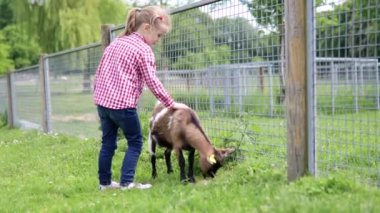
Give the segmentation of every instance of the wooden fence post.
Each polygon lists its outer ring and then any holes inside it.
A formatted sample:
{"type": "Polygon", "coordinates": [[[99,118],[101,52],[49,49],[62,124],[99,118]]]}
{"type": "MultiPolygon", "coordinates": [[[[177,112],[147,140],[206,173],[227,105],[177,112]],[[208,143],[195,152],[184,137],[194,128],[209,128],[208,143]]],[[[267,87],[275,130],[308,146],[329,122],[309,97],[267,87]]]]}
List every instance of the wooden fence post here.
{"type": "Polygon", "coordinates": [[[286,47],[286,65],[288,76],[287,74],[286,97],[286,111],[288,131],[288,180],[291,181],[295,180],[304,175],[308,172],[308,164],[307,115],[307,70],[306,15],[306,0],[287,0],[285,3],[286,31],[285,29],[286,47]]]}
{"type": "Polygon", "coordinates": [[[110,44],[112,39],[111,36],[111,28],[114,26],[109,24],[103,24],[105,25],[101,25],[101,36],[102,50],[104,51],[105,48],[110,44]]]}

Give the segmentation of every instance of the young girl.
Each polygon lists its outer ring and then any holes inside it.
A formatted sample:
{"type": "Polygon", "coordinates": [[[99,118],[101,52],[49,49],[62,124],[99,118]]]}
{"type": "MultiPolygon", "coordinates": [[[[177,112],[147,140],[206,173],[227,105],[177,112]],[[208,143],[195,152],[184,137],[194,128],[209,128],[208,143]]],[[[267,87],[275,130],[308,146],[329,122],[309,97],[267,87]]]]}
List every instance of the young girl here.
{"type": "Polygon", "coordinates": [[[171,26],[170,17],[162,8],[155,6],[149,6],[141,9],[137,8],[130,11],[127,18],[126,28],[122,34],[105,49],[96,73],[95,87],[93,96],[98,112],[101,124],[102,134],[102,144],[98,161],[99,189],[119,188],[123,189],[138,188],[143,189],[152,187],[150,184],[144,184],[134,183],[134,177],[137,164],[142,148],[143,143],[141,129],[139,119],[136,108],[138,100],[143,90],[144,85],[147,85],[156,98],[165,105],[168,109],[187,107],[178,103],[175,103],[155,74],[156,70],[155,59],[151,46],[155,45],[165,34],[169,32],[171,26]],[[120,184],[111,180],[112,174],[111,169],[112,161],[117,144],[117,131],[120,127],[127,141],[128,145],[122,164],[120,184]]]}

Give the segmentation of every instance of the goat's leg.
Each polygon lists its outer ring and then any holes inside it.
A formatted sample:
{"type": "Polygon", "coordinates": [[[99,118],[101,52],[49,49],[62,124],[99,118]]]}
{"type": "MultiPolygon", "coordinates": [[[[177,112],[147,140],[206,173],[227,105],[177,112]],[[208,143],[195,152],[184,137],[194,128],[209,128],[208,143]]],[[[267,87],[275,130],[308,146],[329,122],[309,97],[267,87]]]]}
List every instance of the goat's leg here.
{"type": "Polygon", "coordinates": [[[150,152],[151,157],[152,173],[152,178],[156,178],[157,177],[156,162],[156,155],[155,153],[156,149],[156,145],[155,140],[154,142],[150,136],[149,138],[150,142],[151,154],[150,152]]]}
{"type": "Polygon", "coordinates": [[[156,156],[154,155],[151,156],[152,171],[152,177],[155,178],[157,177],[156,164],[156,156]]]}
{"type": "Polygon", "coordinates": [[[180,170],[180,180],[182,183],[186,183],[187,181],[186,175],[185,172],[185,161],[182,150],[181,149],[177,149],[175,150],[176,152],[179,164],[180,170]]]}
{"type": "Polygon", "coordinates": [[[167,172],[168,174],[173,172],[171,161],[171,151],[173,150],[169,149],[166,149],[164,155],[165,153],[165,159],[167,168],[167,172]]]}
{"type": "Polygon", "coordinates": [[[191,149],[188,156],[188,174],[189,182],[194,183],[195,183],[194,172],[193,173],[194,165],[194,159],[195,149],[191,149]]]}

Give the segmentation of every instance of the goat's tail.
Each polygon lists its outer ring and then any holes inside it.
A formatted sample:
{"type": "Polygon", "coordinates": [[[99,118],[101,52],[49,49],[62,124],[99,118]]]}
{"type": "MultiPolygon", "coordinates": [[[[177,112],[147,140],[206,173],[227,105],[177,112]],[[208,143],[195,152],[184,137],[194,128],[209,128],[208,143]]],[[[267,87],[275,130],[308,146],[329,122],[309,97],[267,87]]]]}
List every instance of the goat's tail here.
{"type": "Polygon", "coordinates": [[[211,144],[210,140],[209,139],[205,133],[201,125],[200,126],[200,122],[196,114],[193,110],[189,110],[190,112],[192,121],[201,132],[209,143],[211,144]]]}

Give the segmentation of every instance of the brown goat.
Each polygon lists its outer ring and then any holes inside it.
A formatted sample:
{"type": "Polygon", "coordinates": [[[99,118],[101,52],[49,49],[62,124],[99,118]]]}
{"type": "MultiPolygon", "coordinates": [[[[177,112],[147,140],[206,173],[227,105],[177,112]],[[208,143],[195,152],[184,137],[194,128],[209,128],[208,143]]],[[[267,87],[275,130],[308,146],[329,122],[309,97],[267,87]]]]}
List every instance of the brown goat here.
{"type": "Polygon", "coordinates": [[[167,148],[166,149],[164,154],[168,173],[173,172],[170,158],[171,154],[171,150],[174,150],[178,159],[180,170],[180,182],[195,182],[193,170],[194,164],[194,158],[195,150],[199,150],[200,160],[200,166],[203,177],[214,177],[217,171],[223,164],[225,158],[235,150],[233,149],[215,149],[205,134],[195,113],[192,109],[166,109],[161,103],[157,103],[153,110],[153,114],[150,121],[149,142],[149,148],[151,157],[152,169],[152,176],[154,179],[157,175],[156,166],[156,158],[155,153],[156,145],[167,148]],[[189,151],[188,162],[188,175],[185,174],[185,161],[182,150],[186,150],[189,151]]]}

